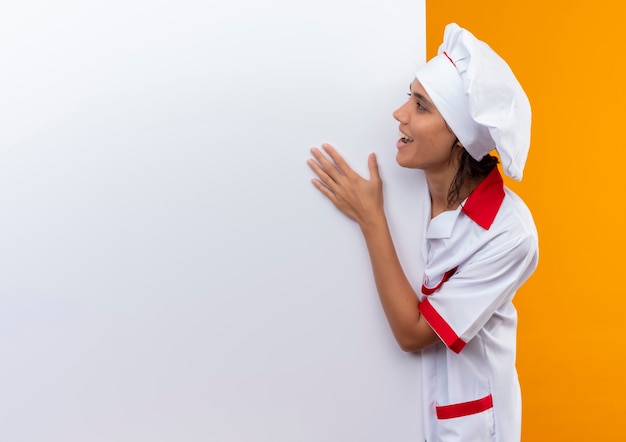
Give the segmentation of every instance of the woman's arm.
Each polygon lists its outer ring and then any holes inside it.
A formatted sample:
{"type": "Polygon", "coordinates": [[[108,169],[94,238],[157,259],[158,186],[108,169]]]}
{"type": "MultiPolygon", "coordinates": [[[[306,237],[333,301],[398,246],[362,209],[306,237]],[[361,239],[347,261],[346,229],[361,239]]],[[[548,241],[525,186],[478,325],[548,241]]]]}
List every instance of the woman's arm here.
{"type": "Polygon", "coordinates": [[[370,180],[364,179],[351,168],[332,146],[324,144],[323,149],[330,156],[330,160],[319,150],[314,147],[311,151],[315,159],[311,159],[307,162],[318,178],[313,180],[313,184],[323,194],[344,214],[358,223],[365,239],[381,304],[396,340],[404,351],[415,351],[439,341],[439,338],[419,312],[417,296],[408,281],[397,256],[384,211],[383,202],[382,182],[374,153],[369,155],[368,162],[370,180]]]}

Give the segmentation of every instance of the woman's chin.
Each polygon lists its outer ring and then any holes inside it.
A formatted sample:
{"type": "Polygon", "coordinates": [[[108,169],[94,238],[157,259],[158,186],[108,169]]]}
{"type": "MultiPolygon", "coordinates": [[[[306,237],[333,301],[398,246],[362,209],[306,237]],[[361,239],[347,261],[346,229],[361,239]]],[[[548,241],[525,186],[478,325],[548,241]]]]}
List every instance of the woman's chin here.
{"type": "Polygon", "coordinates": [[[404,156],[402,151],[398,151],[396,155],[396,161],[398,165],[404,168],[417,168],[410,161],[409,162],[405,156],[404,156]]]}

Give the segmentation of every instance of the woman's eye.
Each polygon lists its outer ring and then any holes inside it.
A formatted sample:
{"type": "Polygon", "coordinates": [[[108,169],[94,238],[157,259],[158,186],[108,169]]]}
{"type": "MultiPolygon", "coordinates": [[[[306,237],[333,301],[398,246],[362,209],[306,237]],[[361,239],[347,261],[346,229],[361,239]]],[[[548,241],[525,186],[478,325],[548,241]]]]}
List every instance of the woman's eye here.
{"type": "MultiPolygon", "coordinates": [[[[427,111],[427,108],[422,105],[421,102],[416,100],[416,106],[418,110],[423,111],[427,111]]],[[[407,95],[409,98],[413,97],[413,94],[410,92],[408,92],[407,95]]]]}
{"type": "Polygon", "coordinates": [[[425,111],[428,109],[425,106],[424,107],[420,101],[416,101],[416,106],[419,111],[425,111]]]}
{"type": "MultiPolygon", "coordinates": [[[[428,109],[422,105],[421,102],[416,100],[416,106],[418,110],[422,111],[426,111],[428,109]]],[[[409,98],[413,97],[413,94],[410,92],[408,92],[407,95],[409,98]]]]}

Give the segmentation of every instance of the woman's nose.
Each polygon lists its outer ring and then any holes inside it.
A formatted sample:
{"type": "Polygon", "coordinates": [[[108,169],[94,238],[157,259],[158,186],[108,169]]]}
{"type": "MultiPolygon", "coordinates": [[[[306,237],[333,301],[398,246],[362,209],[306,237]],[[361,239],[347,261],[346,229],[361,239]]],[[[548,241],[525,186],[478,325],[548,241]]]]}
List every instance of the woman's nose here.
{"type": "Polygon", "coordinates": [[[405,110],[406,103],[405,103],[393,112],[393,118],[402,123],[407,123],[406,118],[407,114],[405,110]]]}

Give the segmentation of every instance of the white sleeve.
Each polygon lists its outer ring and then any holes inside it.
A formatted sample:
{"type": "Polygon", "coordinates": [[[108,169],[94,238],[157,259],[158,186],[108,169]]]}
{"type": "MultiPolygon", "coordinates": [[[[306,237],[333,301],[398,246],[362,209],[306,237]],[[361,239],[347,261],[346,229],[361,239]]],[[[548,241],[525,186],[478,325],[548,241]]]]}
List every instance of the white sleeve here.
{"type": "Polygon", "coordinates": [[[419,307],[421,313],[430,325],[449,348],[458,353],[478,332],[501,305],[510,300],[516,291],[535,269],[537,260],[537,248],[536,237],[532,235],[522,235],[515,237],[509,233],[504,232],[498,236],[493,238],[465,262],[460,264],[453,274],[449,274],[449,279],[443,280],[435,291],[423,297],[419,307]]]}

